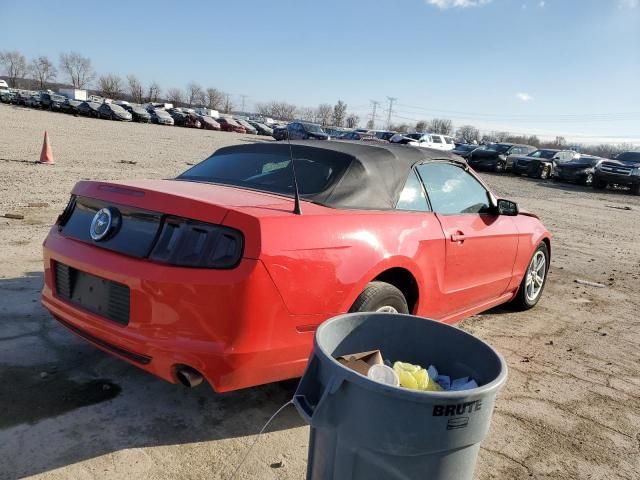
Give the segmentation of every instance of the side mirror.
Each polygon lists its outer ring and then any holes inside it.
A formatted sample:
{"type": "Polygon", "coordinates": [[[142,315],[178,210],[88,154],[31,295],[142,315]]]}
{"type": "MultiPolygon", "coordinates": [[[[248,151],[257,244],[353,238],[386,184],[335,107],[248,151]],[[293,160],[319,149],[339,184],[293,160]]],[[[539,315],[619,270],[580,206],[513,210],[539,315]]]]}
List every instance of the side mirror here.
{"type": "Polygon", "coordinates": [[[501,199],[497,199],[497,209],[499,215],[512,216],[518,216],[519,210],[517,203],[509,200],[501,199]]]}

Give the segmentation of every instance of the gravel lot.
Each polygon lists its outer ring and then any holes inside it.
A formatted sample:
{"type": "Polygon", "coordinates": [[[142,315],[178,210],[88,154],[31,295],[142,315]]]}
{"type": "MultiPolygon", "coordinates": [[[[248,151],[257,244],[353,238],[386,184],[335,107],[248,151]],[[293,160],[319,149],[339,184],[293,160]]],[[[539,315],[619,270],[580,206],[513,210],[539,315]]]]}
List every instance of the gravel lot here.
{"type": "MultiPolygon", "coordinates": [[[[0,213],[23,214],[25,220],[0,219],[0,241],[3,248],[0,282],[0,479],[27,477],[54,479],[228,478],[264,423],[294,393],[295,381],[221,395],[205,387],[189,390],[167,383],[103,353],[75,338],[48,316],[38,302],[42,282],[41,243],[66,202],[72,185],[80,179],[160,178],[174,176],[223,145],[266,140],[262,137],[161,126],[118,123],[0,105],[0,213]],[[36,165],[45,128],[49,133],[57,165],[36,165]]],[[[639,479],[640,468],[640,297],[638,290],[640,275],[640,198],[621,192],[595,192],[585,188],[509,176],[486,175],[498,195],[520,202],[521,207],[538,213],[555,236],[551,274],[542,302],[531,312],[515,314],[498,309],[463,321],[460,326],[494,345],[507,358],[511,376],[497,403],[490,435],[483,444],[477,470],[477,479],[639,479]],[[574,283],[575,279],[603,282],[607,288],[595,288],[574,283]]],[[[248,457],[237,478],[302,479],[305,471],[308,430],[291,406],[279,416],[248,457]]]]}

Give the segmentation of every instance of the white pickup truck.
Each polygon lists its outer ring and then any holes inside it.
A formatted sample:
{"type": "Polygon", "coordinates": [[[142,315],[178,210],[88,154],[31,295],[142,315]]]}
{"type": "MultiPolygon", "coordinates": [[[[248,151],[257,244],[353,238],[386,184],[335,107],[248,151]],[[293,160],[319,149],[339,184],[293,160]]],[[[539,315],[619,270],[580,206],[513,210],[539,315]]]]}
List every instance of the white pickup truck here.
{"type": "Polygon", "coordinates": [[[411,134],[395,134],[390,140],[391,143],[401,143],[424,148],[428,148],[449,151],[453,150],[455,147],[455,143],[453,138],[449,136],[439,134],[423,133],[413,133],[411,134]]]}

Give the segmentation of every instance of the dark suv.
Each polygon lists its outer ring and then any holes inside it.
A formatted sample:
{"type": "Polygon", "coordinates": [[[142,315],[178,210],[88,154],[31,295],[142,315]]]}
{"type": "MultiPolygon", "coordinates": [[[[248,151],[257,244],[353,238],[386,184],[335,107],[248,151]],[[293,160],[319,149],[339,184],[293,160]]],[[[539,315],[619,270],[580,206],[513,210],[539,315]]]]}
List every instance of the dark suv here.
{"type": "Polygon", "coordinates": [[[328,140],[329,136],[324,132],[320,125],[303,122],[293,122],[288,125],[287,129],[289,133],[289,138],[293,140],[306,139],[328,140]]]}
{"type": "Polygon", "coordinates": [[[476,149],[469,155],[468,164],[475,169],[480,170],[488,170],[498,172],[503,172],[507,170],[507,157],[514,154],[521,155],[526,155],[536,150],[534,146],[508,143],[493,143],[476,149]]]}
{"type": "Polygon", "coordinates": [[[55,110],[59,111],[67,98],[61,95],[46,93],[44,92],[40,94],[40,106],[44,109],[55,110]]]}
{"type": "Polygon", "coordinates": [[[640,196],[640,150],[621,153],[612,159],[603,161],[595,167],[593,181],[593,187],[597,189],[605,189],[609,184],[613,184],[630,187],[632,193],[640,196]]]}

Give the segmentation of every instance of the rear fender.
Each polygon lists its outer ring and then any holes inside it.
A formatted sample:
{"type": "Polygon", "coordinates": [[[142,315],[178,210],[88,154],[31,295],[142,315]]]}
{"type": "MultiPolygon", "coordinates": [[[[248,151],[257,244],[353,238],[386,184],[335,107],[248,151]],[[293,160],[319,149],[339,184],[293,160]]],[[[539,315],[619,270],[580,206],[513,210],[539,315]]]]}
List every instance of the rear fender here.
{"type": "Polygon", "coordinates": [[[401,268],[407,270],[414,278],[418,286],[418,300],[414,310],[419,312],[421,302],[423,301],[422,288],[425,283],[423,274],[418,266],[412,259],[402,256],[393,256],[385,259],[367,272],[357,283],[355,283],[345,298],[344,302],[341,306],[341,311],[348,312],[351,307],[355,302],[357,298],[364,290],[369,283],[386,271],[395,268],[401,268]]]}

